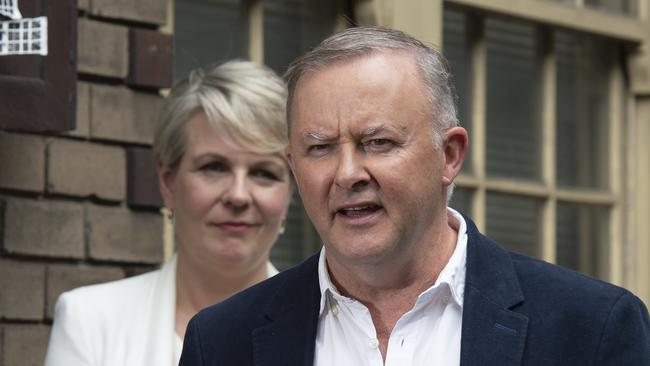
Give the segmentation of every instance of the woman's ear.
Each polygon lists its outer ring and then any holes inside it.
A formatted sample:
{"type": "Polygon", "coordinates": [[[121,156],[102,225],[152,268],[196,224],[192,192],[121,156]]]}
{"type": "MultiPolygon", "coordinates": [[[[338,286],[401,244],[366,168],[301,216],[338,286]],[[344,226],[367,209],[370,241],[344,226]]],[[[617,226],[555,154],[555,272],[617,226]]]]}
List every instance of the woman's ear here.
{"type": "Polygon", "coordinates": [[[169,167],[164,164],[157,157],[156,162],[156,169],[159,183],[159,187],[164,203],[165,207],[174,212],[174,198],[173,181],[175,176],[174,172],[169,167]]]}
{"type": "Polygon", "coordinates": [[[284,151],[285,157],[287,161],[291,174],[294,175],[294,170],[292,158],[291,149],[291,144],[289,144],[285,147],[284,151]]]}
{"type": "Polygon", "coordinates": [[[452,127],[444,132],[443,139],[443,146],[445,162],[442,181],[444,186],[446,187],[452,184],[454,180],[460,172],[464,161],[468,146],[468,135],[466,130],[461,127],[452,127]]]}

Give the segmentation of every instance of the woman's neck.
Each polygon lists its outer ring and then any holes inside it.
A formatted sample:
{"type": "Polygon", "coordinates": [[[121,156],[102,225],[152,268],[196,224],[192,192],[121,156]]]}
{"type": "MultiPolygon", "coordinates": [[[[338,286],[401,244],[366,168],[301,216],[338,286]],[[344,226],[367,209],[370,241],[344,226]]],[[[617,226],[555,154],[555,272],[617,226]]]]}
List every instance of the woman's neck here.
{"type": "Polygon", "coordinates": [[[176,281],[176,321],[175,330],[180,337],[184,338],[185,329],[190,319],[203,308],[220,302],[240,291],[262,281],[268,277],[267,260],[254,268],[240,271],[232,270],[224,271],[214,267],[204,268],[199,264],[193,263],[180,251],[177,258],[176,281]]]}

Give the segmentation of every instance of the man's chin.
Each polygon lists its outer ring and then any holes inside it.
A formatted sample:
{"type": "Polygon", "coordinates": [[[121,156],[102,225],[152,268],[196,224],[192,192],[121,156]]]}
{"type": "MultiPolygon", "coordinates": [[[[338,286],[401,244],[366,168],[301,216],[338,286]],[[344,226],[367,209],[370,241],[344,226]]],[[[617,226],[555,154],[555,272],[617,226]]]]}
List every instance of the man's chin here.
{"type": "Polygon", "coordinates": [[[389,245],[383,245],[377,240],[372,240],[351,237],[350,239],[342,243],[333,245],[325,245],[327,256],[331,255],[336,256],[336,260],[347,265],[360,266],[380,265],[389,255],[392,251],[389,245]]]}

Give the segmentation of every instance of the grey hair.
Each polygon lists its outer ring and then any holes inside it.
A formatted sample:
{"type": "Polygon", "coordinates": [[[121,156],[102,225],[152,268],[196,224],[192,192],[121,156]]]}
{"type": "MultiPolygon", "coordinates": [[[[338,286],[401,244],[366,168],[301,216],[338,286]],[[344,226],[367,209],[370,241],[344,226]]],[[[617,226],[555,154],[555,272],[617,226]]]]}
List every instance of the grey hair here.
{"type": "MultiPolygon", "coordinates": [[[[367,26],[349,28],[322,41],[317,47],[294,61],[289,67],[284,75],[288,86],[287,115],[288,127],[291,128],[291,110],[297,84],[303,75],[320,70],[339,62],[348,61],[382,51],[403,51],[413,55],[416,64],[429,95],[428,99],[431,106],[433,141],[435,147],[440,148],[442,144],[442,135],[445,130],[459,125],[457,114],[455,90],[449,66],[445,57],[438,51],[409,35],[401,31],[384,27],[367,26]]],[[[453,183],[447,187],[447,204],[451,198],[454,187],[453,183]]]]}
{"type": "Polygon", "coordinates": [[[231,141],[238,147],[260,154],[281,154],[288,143],[287,135],[286,106],[287,91],[283,80],[270,69],[252,62],[235,60],[205,70],[197,69],[192,71],[189,76],[176,84],[164,103],[160,117],[155,125],[153,149],[155,156],[162,164],[175,170],[178,166],[186,150],[186,139],[185,126],[195,113],[204,111],[209,122],[219,133],[223,132],[227,137],[226,141],[231,141]]]}
{"type": "Polygon", "coordinates": [[[442,140],[442,132],[446,129],[460,125],[457,118],[455,90],[451,78],[451,74],[447,61],[441,53],[402,31],[383,27],[366,26],[349,28],[326,39],[315,48],[294,61],[289,67],[284,76],[288,86],[287,113],[287,120],[291,129],[291,108],[297,85],[302,75],[320,70],[339,62],[346,61],[387,50],[404,51],[413,55],[423,81],[429,93],[428,99],[431,104],[434,142],[436,147],[440,147],[442,140]]]}

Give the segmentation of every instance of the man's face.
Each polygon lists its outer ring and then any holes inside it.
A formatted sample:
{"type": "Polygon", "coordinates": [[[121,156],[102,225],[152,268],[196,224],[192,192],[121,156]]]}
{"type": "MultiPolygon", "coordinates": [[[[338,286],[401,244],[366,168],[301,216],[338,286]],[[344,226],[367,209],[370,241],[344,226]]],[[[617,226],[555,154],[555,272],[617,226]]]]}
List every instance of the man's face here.
{"type": "Polygon", "coordinates": [[[443,181],[445,158],[443,150],[435,148],[432,127],[432,114],[425,87],[412,57],[403,53],[385,51],[335,64],[318,71],[302,76],[297,85],[291,114],[292,126],[289,146],[287,152],[305,208],[326,246],[328,261],[351,264],[373,264],[414,251],[417,244],[435,240],[436,224],[445,213],[444,191],[450,181],[443,181]]]}

